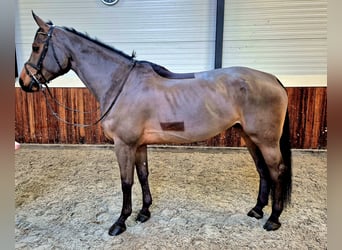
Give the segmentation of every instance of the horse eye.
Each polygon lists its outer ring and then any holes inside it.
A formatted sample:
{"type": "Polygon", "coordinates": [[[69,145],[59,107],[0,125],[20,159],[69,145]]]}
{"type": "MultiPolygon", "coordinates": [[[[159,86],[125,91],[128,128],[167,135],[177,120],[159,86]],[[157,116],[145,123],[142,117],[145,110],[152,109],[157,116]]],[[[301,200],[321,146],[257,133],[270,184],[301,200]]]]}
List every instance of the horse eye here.
{"type": "Polygon", "coordinates": [[[32,46],[32,48],[33,52],[37,53],[39,51],[39,47],[37,46],[32,46]]]}

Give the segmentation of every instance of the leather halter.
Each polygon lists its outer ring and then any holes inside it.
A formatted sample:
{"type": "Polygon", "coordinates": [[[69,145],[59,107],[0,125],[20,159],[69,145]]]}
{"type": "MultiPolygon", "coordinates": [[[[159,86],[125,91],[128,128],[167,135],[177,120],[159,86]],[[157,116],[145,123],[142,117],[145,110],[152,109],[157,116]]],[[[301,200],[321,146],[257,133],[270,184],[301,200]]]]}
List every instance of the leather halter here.
{"type": "Polygon", "coordinates": [[[43,85],[46,86],[49,81],[44,76],[42,72],[42,65],[47,53],[50,44],[52,49],[54,58],[56,62],[59,67],[60,71],[64,71],[59,61],[54,48],[51,38],[52,38],[52,34],[55,26],[52,25],[48,31],[48,33],[38,31],[37,34],[42,34],[47,36],[47,38],[44,42],[44,45],[43,50],[40,56],[37,64],[34,64],[30,62],[26,62],[24,65],[27,74],[31,77],[31,81],[29,86],[28,87],[24,86],[21,87],[25,88],[25,90],[29,92],[33,92],[33,87],[38,87],[36,88],[41,89],[43,85]],[[35,74],[32,73],[27,66],[28,65],[36,70],[35,74]]]}

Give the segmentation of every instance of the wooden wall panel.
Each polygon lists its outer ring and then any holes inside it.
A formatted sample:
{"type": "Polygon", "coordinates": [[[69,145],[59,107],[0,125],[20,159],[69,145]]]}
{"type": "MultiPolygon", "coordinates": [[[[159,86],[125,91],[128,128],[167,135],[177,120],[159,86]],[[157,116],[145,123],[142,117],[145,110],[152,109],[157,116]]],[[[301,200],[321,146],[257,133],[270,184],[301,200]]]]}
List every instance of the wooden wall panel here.
{"type": "Polygon", "coordinates": [[[326,88],[322,87],[323,88],[288,88],[289,104],[289,111],[291,123],[291,136],[293,145],[298,148],[327,148],[327,95],[326,88]]]}
{"type": "MultiPolygon", "coordinates": [[[[52,113],[47,104],[43,93],[26,93],[19,88],[15,88],[15,96],[16,100],[15,109],[15,139],[22,143],[39,143],[82,144],[99,144],[112,143],[104,135],[100,124],[90,127],[85,128],[69,125],[62,121],[55,118],[52,113]]],[[[327,148],[327,94],[326,87],[295,87],[291,88],[287,88],[289,99],[289,110],[291,133],[292,147],[306,149],[310,148],[315,149],[327,148]]],[[[90,124],[96,121],[100,116],[97,102],[88,89],[84,88],[51,88],[52,95],[60,102],[70,108],[79,110],[79,112],[72,112],[58,105],[48,98],[50,104],[53,111],[57,113],[60,118],[72,123],[86,124],[90,124]]],[[[244,142],[239,135],[236,129],[231,128],[208,140],[192,144],[190,145],[213,146],[244,146],[244,142]]]]}

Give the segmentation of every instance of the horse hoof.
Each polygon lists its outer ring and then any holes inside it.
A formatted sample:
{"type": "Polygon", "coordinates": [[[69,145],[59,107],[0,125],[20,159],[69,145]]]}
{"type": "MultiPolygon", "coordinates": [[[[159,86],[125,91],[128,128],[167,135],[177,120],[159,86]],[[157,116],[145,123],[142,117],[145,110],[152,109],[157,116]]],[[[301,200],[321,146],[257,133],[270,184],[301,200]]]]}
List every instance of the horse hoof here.
{"type": "Polygon", "coordinates": [[[263,216],[263,211],[257,212],[254,208],[250,210],[247,215],[250,217],[253,217],[257,219],[261,219],[263,216]]]}
{"type": "Polygon", "coordinates": [[[126,227],[125,224],[121,225],[120,225],[116,223],[114,223],[109,230],[109,235],[111,236],[115,236],[119,235],[125,231],[126,231],[126,227]]]}
{"type": "Polygon", "coordinates": [[[151,215],[149,211],[148,211],[145,213],[144,213],[141,211],[140,211],[137,216],[136,221],[139,222],[143,223],[147,221],[147,219],[148,221],[151,215]]]}
{"type": "Polygon", "coordinates": [[[268,220],[263,227],[266,231],[274,231],[280,228],[281,224],[280,222],[275,222],[268,220]]]}

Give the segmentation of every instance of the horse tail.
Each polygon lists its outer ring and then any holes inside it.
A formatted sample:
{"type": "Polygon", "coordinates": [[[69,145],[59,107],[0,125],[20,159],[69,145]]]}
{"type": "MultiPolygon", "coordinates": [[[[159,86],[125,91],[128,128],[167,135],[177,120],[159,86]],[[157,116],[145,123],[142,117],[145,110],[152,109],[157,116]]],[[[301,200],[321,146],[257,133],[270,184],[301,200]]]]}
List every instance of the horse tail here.
{"type": "Polygon", "coordinates": [[[280,150],[282,155],[283,161],[284,166],[285,164],[285,170],[282,175],[283,195],[282,199],[284,203],[284,207],[285,206],[291,202],[292,182],[292,157],[291,150],[290,129],[290,124],[288,110],[286,110],[285,120],[283,126],[283,131],[280,140],[280,150]]]}

